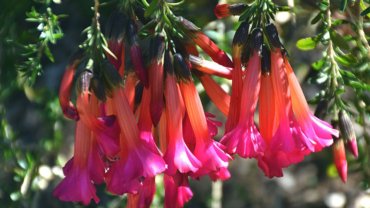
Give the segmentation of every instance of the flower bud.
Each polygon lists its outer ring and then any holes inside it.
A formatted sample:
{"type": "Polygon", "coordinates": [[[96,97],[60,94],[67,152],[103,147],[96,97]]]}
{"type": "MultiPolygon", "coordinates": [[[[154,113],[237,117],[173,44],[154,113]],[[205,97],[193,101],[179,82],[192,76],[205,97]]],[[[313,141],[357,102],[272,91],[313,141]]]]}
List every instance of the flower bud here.
{"type": "Polygon", "coordinates": [[[233,46],[237,46],[235,45],[241,46],[245,45],[246,42],[248,37],[249,29],[249,24],[246,22],[242,22],[236,31],[236,32],[233,39],[233,46]]]}
{"type": "Polygon", "coordinates": [[[174,54],[174,68],[178,78],[187,80],[191,80],[191,73],[188,65],[182,55],[178,53],[174,54]]]}
{"type": "Polygon", "coordinates": [[[278,32],[274,24],[270,23],[272,24],[267,25],[266,28],[266,33],[268,37],[269,41],[272,46],[276,48],[280,48],[283,47],[279,38],[278,32]]]}
{"type": "Polygon", "coordinates": [[[347,162],[345,153],[345,149],[343,139],[340,138],[336,140],[333,146],[333,150],[334,162],[338,173],[344,183],[347,181],[347,162]]]}
{"type": "Polygon", "coordinates": [[[218,19],[219,19],[230,16],[231,15],[239,15],[248,7],[246,4],[240,3],[236,3],[238,4],[230,4],[232,5],[226,4],[220,4],[216,5],[215,10],[214,8],[214,13],[218,19]]]}
{"type": "Polygon", "coordinates": [[[357,159],[358,156],[358,151],[356,137],[353,125],[350,118],[347,113],[346,111],[342,110],[339,113],[339,127],[341,134],[341,135],[346,141],[350,151],[357,159]]]}
{"type": "Polygon", "coordinates": [[[252,31],[251,38],[252,46],[251,48],[257,51],[260,56],[262,55],[263,36],[262,29],[260,28],[256,28],[252,31]]]}

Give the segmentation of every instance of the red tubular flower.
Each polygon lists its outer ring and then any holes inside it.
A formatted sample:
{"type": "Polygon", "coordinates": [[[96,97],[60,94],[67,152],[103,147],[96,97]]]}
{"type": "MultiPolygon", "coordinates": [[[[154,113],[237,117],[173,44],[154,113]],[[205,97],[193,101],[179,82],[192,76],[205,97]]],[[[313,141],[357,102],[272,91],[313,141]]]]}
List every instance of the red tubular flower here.
{"type": "Polygon", "coordinates": [[[136,74],[133,72],[129,72],[127,75],[125,82],[124,90],[128,100],[130,106],[133,112],[134,110],[134,109],[135,101],[134,103],[135,97],[135,88],[137,84],[138,80],[136,74]]]}
{"type": "Polygon", "coordinates": [[[225,134],[221,141],[221,143],[225,145],[228,153],[231,154],[237,153],[242,157],[256,157],[261,154],[263,154],[264,148],[264,142],[254,123],[254,112],[257,104],[258,96],[260,85],[260,58],[256,50],[254,52],[248,63],[248,68],[246,71],[241,97],[240,114],[238,118],[238,123],[236,127],[232,130],[225,134]]]}
{"type": "MultiPolygon", "coordinates": [[[[317,118],[311,113],[306,100],[303,93],[298,81],[286,57],[284,57],[284,62],[289,84],[289,88],[291,92],[292,109],[297,122],[307,138],[305,138],[305,143],[312,153],[313,152],[319,151],[323,148],[329,146],[333,143],[332,136],[339,136],[339,132],[335,129],[328,123],[317,118]],[[310,148],[309,141],[314,148],[310,148]]],[[[281,56],[281,52],[276,55],[281,56]]]]}
{"type": "Polygon", "coordinates": [[[140,138],[145,141],[145,142],[150,144],[158,154],[161,154],[156,145],[154,139],[152,131],[153,125],[151,118],[150,112],[150,108],[147,107],[151,104],[150,103],[151,97],[150,90],[146,88],[143,89],[143,90],[140,108],[140,113],[139,118],[138,125],[140,132],[140,138]]]}
{"type": "MultiPolygon", "coordinates": [[[[268,177],[278,176],[282,176],[282,168],[289,166],[291,164],[299,162],[309,153],[319,151],[323,148],[332,144],[332,135],[338,135],[338,131],[334,129],[327,123],[315,117],[310,111],[298,82],[286,58],[283,58],[280,49],[271,52],[271,80],[268,78],[264,78],[265,87],[272,86],[273,90],[273,94],[270,99],[274,101],[274,111],[268,116],[265,114],[261,115],[262,118],[268,118],[268,120],[260,123],[260,128],[267,145],[264,155],[259,157],[259,165],[268,177]]],[[[267,112],[272,111],[264,108],[272,108],[267,104],[269,94],[261,95],[261,101],[260,112],[265,111],[267,112]]],[[[267,89],[262,92],[260,93],[266,93],[267,89]]]]}
{"type": "Polygon", "coordinates": [[[118,125],[114,116],[99,116],[99,118],[97,114],[98,108],[98,101],[95,95],[90,96],[88,92],[84,90],[79,96],[78,110],[80,113],[80,118],[88,128],[92,130],[96,139],[98,143],[105,155],[109,157],[113,157],[117,155],[120,150],[119,147],[118,141],[120,130],[118,125]]]}
{"type": "Polygon", "coordinates": [[[182,122],[184,115],[185,107],[180,93],[179,88],[176,82],[174,74],[167,73],[166,81],[165,96],[166,100],[167,130],[167,136],[168,140],[167,149],[164,158],[168,165],[168,170],[167,168],[166,174],[170,175],[174,175],[178,171],[181,173],[196,172],[201,165],[200,161],[194,156],[185,143],[183,137],[182,122]]]}
{"type": "MultiPolygon", "coordinates": [[[[187,64],[183,58],[180,54],[174,54],[174,67],[179,77],[179,84],[181,92],[182,98],[183,98],[187,113],[195,139],[195,148],[193,152],[196,157],[202,163],[202,167],[192,176],[198,177],[218,170],[223,167],[227,167],[230,157],[223,151],[219,143],[211,139],[211,135],[207,125],[206,117],[198,94],[194,84],[191,78],[190,71],[187,64]]],[[[184,132],[184,136],[189,133],[184,132]]]]}
{"type": "Polygon", "coordinates": [[[122,194],[127,192],[132,193],[136,193],[141,184],[142,180],[153,177],[158,174],[164,171],[166,168],[165,162],[156,150],[156,147],[140,138],[139,130],[137,126],[135,117],[131,110],[124,91],[121,87],[119,87],[113,91],[113,98],[112,98],[115,110],[117,114],[119,124],[121,128],[121,136],[120,141],[121,147],[120,160],[114,163],[107,174],[106,182],[108,191],[117,194],[122,194]]]}
{"type": "Polygon", "coordinates": [[[192,198],[193,194],[189,186],[188,176],[187,174],[183,174],[177,173],[176,175],[172,176],[166,175],[165,173],[164,177],[165,195],[164,204],[164,208],[181,208],[192,198]]]}
{"type": "Polygon", "coordinates": [[[200,32],[196,32],[193,37],[193,41],[206,53],[210,56],[213,61],[227,67],[233,67],[233,63],[232,62],[225,52],[223,51],[210,39],[204,33],[200,32]]]}
{"type": "Polygon", "coordinates": [[[67,167],[66,176],[59,184],[54,190],[53,195],[63,201],[81,202],[85,205],[89,204],[92,198],[97,204],[99,201],[99,199],[96,195],[96,189],[92,183],[92,179],[88,167],[89,155],[92,150],[91,148],[92,146],[91,131],[82,121],[78,121],[76,125],[75,139],[74,152],[73,162],[71,162],[69,167],[67,167]]]}
{"type": "Polygon", "coordinates": [[[346,183],[347,179],[347,162],[346,158],[344,142],[343,139],[337,139],[334,144],[333,149],[334,162],[338,173],[344,183],[346,183]]]}
{"type": "Polygon", "coordinates": [[[125,57],[124,44],[122,40],[110,39],[108,41],[108,46],[109,50],[113,53],[113,55],[109,53],[106,54],[108,59],[120,73],[122,77],[123,71],[121,73],[121,67],[124,67],[125,60],[124,59],[125,57]]]}
{"type": "Polygon", "coordinates": [[[137,194],[128,194],[127,197],[127,208],[149,208],[153,200],[154,195],[156,190],[155,181],[155,177],[152,178],[149,178],[145,180],[143,184],[140,188],[137,194]]]}
{"type": "Polygon", "coordinates": [[[232,72],[232,85],[231,94],[230,107],[228,117],[225,126],[225,132],[227,133],[237,125],[240,112],[240,102],[242,90],[243,81],[242,80],[243,75],[241,59],[242,51],[244,43],[244,39],[248,36],[249,25],[246,23],[242,23],[237,30],[233,40],[232,53],[232,57],[234,65],[234,68],[232,72]]]}
{"type": "Polygon", "coordinates": [[[214,62],[205,60],[196,56],[191,55],[190,54],[189,59],[193,67],[198,70],[207,74],[219,76],[224,78],[231,79],[232,75],[232,68],[223,66],[214,62]]]}
{"type": "Polygon", "coordinates": [[[62,79],[59,91],[59,100],[64,116],[71,119],[76,120],[80,119],[79,118],[78,113],[74,105],[70,100],[71,94],[71,89],[73,85],[73,80],[75,73],[76,68],[79,62],[79,61],[80,60],[76,61],[72,64],[68,65],[62,79]]]}
{"type": "Polygon", "coordinates": [[[219,110],[226,116],[228,115],[229,111],[230,100],[230,96],[220,87],[218,83],[217,83],[208,75],[201,73],[197,73],[199,74],[198,76],[207,94],[212,101],[219,110]]]}
{"type": "Polygon", "coordinates": [[[152,51],[151,56],[151,61],[148,72],[149,83],[149,87],[151,92],[150,109],[150,113],[154,126],[157,126],[161,116],[163,108],[164,103],[163,98],[164,86],[163,88],[164,74],[163,62],[164,60],[164,41],[163,37],[157,36],[152,40],[151,45],[151,49],[152,51]]]}
{"type": "Polygon", "coordinates": [[[179,84],[189,118],[196,140],[194,155],[201,161],[203,165],[199,170],[194,176],[200,176],[212,172],[217,171],[221,168],[228,166],[228,161],[230,158],[222,149],[220,145],[215,141],[210,138],[210,132],[209,132],[205,115],[200,99],[193,82],[189,80],[190,81],[180,81],[179,84]]]}

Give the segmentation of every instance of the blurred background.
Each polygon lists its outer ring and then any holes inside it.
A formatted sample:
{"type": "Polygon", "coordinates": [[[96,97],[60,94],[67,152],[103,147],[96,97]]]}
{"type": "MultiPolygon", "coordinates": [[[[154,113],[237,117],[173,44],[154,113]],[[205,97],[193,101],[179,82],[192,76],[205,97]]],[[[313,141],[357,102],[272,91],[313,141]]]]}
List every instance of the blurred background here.
{"type": "MultiPolygon", "coordinates": [[[[57,96],[60,81],[69,57],[86,38],[82,31],[91,23],[93,1],[56,0],[48,4],[54,14],[64,14],[63,18],[59,20],[64,36],[54,44],[50,44],[50,50],[53,55],[53,62],[45,56],[41,56],[42,72],[37,72],[34,85],[25,84],[26,81],[17,70],[17,66],[22,65],[27,59],[28,45],[39,41],[38,23],[25,21],[27,13],[33,8],[37,11],[46,10],[45,1],[16,0],[12,1],[0,0],[0,167],[0,207],[56,207],[82,207],[78,204],[61,202],[52,196],[53,189],[63,176],[62,167],[72,154],[74,131],[74,123],[62,117],[57,96]]],[[[370,207],[369,165],[364,136],[369,135],[369,128],[354,124],[360,149],[360,159],[356,160],[351,155],[347,154],[349,166],[348,181],[344,185],[337,174],[333,161],[331,147],[309,156],[302,163],[286,168],[283,178],[267,179],[258,168],[255,160],[236,159],[230,163],[231,179],[224,182],[211,183],[210,178],[203,178],[199,181],[190,181],[194,196],[185,207],[239,208],[286,207],[370,207]]],[[[277,4],[291,6],[291,12],[279,12],[276,17],[276,23],[282,39],[290,55],[290,61],[301,83],[306,96],[309,101],[321,90],[321,86],[311,80],[317,79],[317,73],[310,65],[321,57],[326,47],[320,46],[310,51],[301,51],[295,46],[298,39],[316,34],[319,26],[309,24],[318,12],[317,1],[313,0],[278,0],[277,4]]],[[[232,39],[237,25],[238,17],[229,17],[218,21],[212,11],[218,0],[187,0],[176,14],[186,17],[196,24],[224,50],[229,53],[232,39]]],[[[104,191],[104,186],[98,186],[98,194],[101,200],[98,206],[92,203],[88,207],[125,207],[125,197],[112,196],[104,191]]],[[[100,1],[105,4],[101,8],[101,21],[103,29],[109,15],[114,9],[114,1],[100,1]]],[[[162,179],[157,177],[157,191],[152,207],[162,207],[164,193],[162,179]]],[[[202,98],[206,110],[216,115],[218,119],[224,123],[225,119],[210,102],[203,91],[202,98]]],[[[339,11],[339,1],[332,1],[333,17],[347,18],[347,14],[339,11]]],[[[227,90],[231,84],[225,80],[217,79],[227,90]]],[[[339,28],[339,32],[346,33],[352,28],[339,28]]],[[[368,36],[369,25],[364,25],[365,32],[368,36]]],[[[222,127],[219,132],[218,140],[222,135],[222,127]]],[[[351,100],[351,94],[349,90],[347,97],[351,100]]]]}

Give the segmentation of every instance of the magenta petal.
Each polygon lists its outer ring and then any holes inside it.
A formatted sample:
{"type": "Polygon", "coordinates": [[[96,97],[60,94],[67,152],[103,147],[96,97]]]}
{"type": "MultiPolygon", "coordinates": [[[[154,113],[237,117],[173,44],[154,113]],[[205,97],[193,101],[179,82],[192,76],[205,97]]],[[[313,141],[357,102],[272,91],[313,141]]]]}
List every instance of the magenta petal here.
{"type": "Polygon", "coordinates": [[[137,163],[140,161],[143,169],[143,176],[146,177],[153,177],[156,175],[161,173],[166,170],[167,166],[161,155],[160,155],[147,143],[141,140],[137,146],[137,149],[135,149],[137,160],[134,161],[137,163]]]}
{"type": "Polygon", "coordinates": [[[198,143],[195,149],[194,154],[201,162],[202,166],[196,173],[192,174],[192,177],[199,177],[214,171],[218,171],[221,168],[225,168],[228,166],[228,162],[231,158],[228,154],[223,151],[220,144],[218,142],[211,140],[210,140],[206,143],[198,143]]]}
{"type": "Polygon", "coordinates": [[[177,208],[182,207],[192,198],[193,194],[189,186],[188,178],[187,174],[182,174],[178,173],[174,176],[170,176],[165,174],[164,177],[165,194],[164,205],[165,208],[177,208]]]}
{"type": "Polygon", "coordinates": [[[210,177],[213,181],[220,180],[224,181],[230,178],[231,176],[231,175],[227,168],[220,168],[218,171],[212,172],[209,174],[210,177]]]}
{"type": "MultiPolygon", "coordinates": [[[[114,194],[121,195],[125,193],[137,193],[141,185],[142,175],[142,169],[139,164],[138,164],[130,158],[122,159],[122,158],[118,161],[112,164],[106,176],[106,182],[108,191],[114,194]]],[[[128,153],[131,154],[133,153],[128,153]]]]}
{"type": "Polygon", "coordinates": [[[96,138],[98,143],[105,155],[112,157],[116,156],[120,150],[119,145],[119,137],[120,129],[117,121],[116,120],[115,116],[103,116],[98,118],[98,126],[99,128],[95,130],[97,136],[96,138]]]}
{"type": "Polygon", "coordinates": [[[69,175],[64,178],[55,189],[53,193],[54,196],[63,201],[81,202],[85,205],[88,205],[92,199],[97,203],[99,202],[99,198],[97,197],[95,188],[91,181],[87,170],[81,170],[74,166],[73,169],[69,171],[69,175]]]}
{"type": "Polygon", "coordinates": [[[264,141],[261,136],[254,124],[249,125],[249,124],[243,125],[245,124],[240,124],[233,129],[233,130],[228,133],[221,139],[221,143],[225,145],[227,152],[231,154],[238,153],[242,157],[247,158],[251,158],[256,157],[261,154],[263,154],[264,149],[265,145],[264,141]]]}
{"type": "Polygon", "coordinates": [[[164,156],[164,158],[168,165],[168,170],[167,168],[166,174],[170,175],[174,175],[177,171],[177,170],[181,173],[195,172],[201,167],[201,163],[200,162],[187,147],[183,139],[183,138],[174,139],[175,141],[171,141],[164,156]]]}
{"type": "Polygon", "coordinates": [[[88,165],[89,173],[92,181],[96,184],[100,184],[104,182],[105,169],[105,165],[103,161],[101,156],[100,151],[96,142],[94,142],[92,146],[92,152],[91,150],[89,154],[88,165]]]}

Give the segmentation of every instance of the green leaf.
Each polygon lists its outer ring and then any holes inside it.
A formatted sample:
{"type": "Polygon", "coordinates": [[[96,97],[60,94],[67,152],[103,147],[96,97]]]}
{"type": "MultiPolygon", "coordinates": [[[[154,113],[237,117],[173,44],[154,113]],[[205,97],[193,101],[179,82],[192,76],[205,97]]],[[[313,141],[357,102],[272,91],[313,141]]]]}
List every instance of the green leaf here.
{"type": "Polygon", "coordinates": [[[347,70],[340,69],[339,71],[342,76],[346,78],[353,79],[357,79],[357,77],[351,72],[347,70]]]}
{"type": "Polygon", "coordinates": [[[342,12],[346,9],[348,2],[348,0],[342,0],[341,2],[340,9],[342,12]]]}
{"type": "Polygon", "coordinates": [[[328,8],[328,3],[323,1],[321,3],[320,1],[319,7],[321,11],[326,11],[328,8]]]}
{"type": "Polygon", "coordinates": [[[311,24],[315,24],[321,20],[322,16],[322,12],[320,12],[312,19],[311,24]]]}
{"type": "Polygon", "coordinates": [[[312,66],[315,70],[319,70],[322,69],[326,62],[324,58],[322,59],[321,59],[313,63],[312,62],[312,66]]]}
{"type": "Polygon", "coordinates": [[[370,91],[370,85],[360,82],[356,81],[349,81],[349,85],[354,88],[356,89],[367,90],[365,91],[370,91]]]}
{"type": "Polygon", "coordinates": [[[342,49],[346,50],[350,50],[349,44],[348,43],[342,36],[337,34],[336,31],[331,30],[330,33],[331,40],[332,40],[335,46],[337,46],[342,49]]]}
{"type": "Polygon", "coordinates": [[[314,49],[316,47],[317,43],[312,37],[307,37],[309,38],[304,38],[297,41],[296,46],[301,50],[306,51],[314,49]]]}
{"type": "Polygon", "coordinates": [[[150,4],[148,8],[146,10],[144,15],[146,16],[144,17],[148,17],[152,15],[157,8],[158,6],[158,0],[153,0],[150,4]]]}
{"type": "Polygon", "coordinates": [[[370,12],[370,7],[367,8],[360,13],[362,17],[363,16],[368,15],[370,12]]]}
{"type": "Polygon", "coordinates": [[[350,67],[354,65],[356,62],[356,58],[354,56],[346,54],[342,54],[344,55],[339,55],[335,56],[335,60],[339,62],[342,65],[346,67],[350,67]]]}
{"type": "Polygon", "coordinates": [[[46,45],[46,47],[44,49],[44,53],[51,62],[54,62],[54,58],[51,52],[49,47],[46,45]]]}

